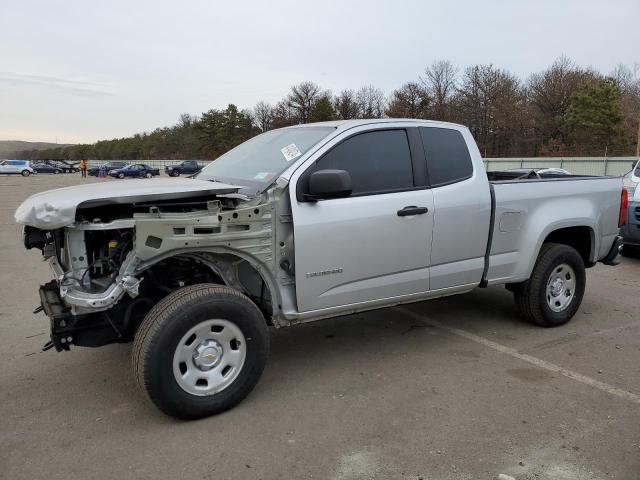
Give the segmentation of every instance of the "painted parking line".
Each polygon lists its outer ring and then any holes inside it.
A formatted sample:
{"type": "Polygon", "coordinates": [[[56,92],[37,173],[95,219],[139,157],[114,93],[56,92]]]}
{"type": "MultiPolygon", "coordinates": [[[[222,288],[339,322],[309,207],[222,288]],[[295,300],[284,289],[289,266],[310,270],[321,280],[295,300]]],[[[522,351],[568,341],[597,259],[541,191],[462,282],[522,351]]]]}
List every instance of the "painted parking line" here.
{"type": "Polygon", "coordinates": [[[429,325],[439,328],[453,334],[474,342],[485,346],[499,352],[529,363],[543,369],[560,374],[564,376],[592,387],[640,405],[640,395],[615,387],[605,383],[532,356],[521,353],[514,349],[461,329],[451,327],[414,312],[405,307],[392,307],[393,310],[429,325]]]}

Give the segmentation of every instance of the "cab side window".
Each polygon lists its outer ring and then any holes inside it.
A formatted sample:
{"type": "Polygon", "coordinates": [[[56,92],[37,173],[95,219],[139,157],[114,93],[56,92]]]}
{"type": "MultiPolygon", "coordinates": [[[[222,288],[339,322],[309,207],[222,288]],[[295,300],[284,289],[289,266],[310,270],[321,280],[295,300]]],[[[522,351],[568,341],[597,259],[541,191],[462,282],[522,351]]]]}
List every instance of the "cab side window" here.
{"type": "Polygon", "coordinates": [[[406,130],[398,129],[396,130],[380,130],[362,133],[349,138],[336,146],[319,159],[313,170],[336,169],[348,171],[351,177],[353,186],[352,195],[362,195],[386,193],[410,189],[414,187],[412,162],[406,130]]]}
{"type": "Polygon", "coordinates": [[[458,130],[432,127],[421,127],[420,130],[426,157],[429,180],[431,186],[436,187],[450,184],[470,178],[473,173],[473,167],[469,151],[463,136],[458,130]]]}

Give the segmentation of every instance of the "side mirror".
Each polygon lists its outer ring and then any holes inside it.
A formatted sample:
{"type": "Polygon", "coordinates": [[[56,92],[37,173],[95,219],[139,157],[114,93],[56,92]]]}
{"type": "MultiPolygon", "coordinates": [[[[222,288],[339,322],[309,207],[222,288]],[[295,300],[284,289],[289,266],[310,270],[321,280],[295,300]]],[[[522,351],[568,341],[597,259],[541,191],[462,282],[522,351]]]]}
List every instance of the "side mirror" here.
{"type": "Polygon", "coordinates": [[[310,175],[308,183],[308,192],[303,196],[308,200],[315,200],[348,197],[352,192],[352,181],[349,173],[344,170],[328,170],[320,170],[315,172],[310,175]]]}

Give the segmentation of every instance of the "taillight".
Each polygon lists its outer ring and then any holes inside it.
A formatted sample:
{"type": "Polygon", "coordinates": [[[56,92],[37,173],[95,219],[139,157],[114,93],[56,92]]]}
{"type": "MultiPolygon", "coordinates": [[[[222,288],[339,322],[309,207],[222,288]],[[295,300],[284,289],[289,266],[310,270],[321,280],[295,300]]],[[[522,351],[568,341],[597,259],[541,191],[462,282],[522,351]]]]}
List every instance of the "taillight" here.
{"type": "Polygon", "coordinates": [[[619,219],[618,226],[621,227],[625,225],[627,216],[628,206],[628,194],[627,190],[623,188],[621,192],[621,197],[619,215],[619,219]]]}

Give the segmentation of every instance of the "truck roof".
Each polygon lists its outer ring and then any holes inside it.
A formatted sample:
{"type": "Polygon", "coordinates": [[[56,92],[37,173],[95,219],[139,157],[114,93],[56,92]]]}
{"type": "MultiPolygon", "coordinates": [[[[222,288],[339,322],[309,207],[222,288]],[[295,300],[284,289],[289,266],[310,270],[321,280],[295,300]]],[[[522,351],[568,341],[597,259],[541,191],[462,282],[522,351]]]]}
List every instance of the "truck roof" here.
{"type": "Polygon", "coordinates": [[[333,127],[343,129],[347,129],[362,125],[373,124],[405,122],[424,124],[425,126],[442,127],[461,127],[466,128],[464,125],[448,122],[429,120],[406,118],[385,118],[381,119],[364,119],[342,120],[331,121],[311,123],[296,125],[284,128],[302,127],[325,126],[333,127]]]}

